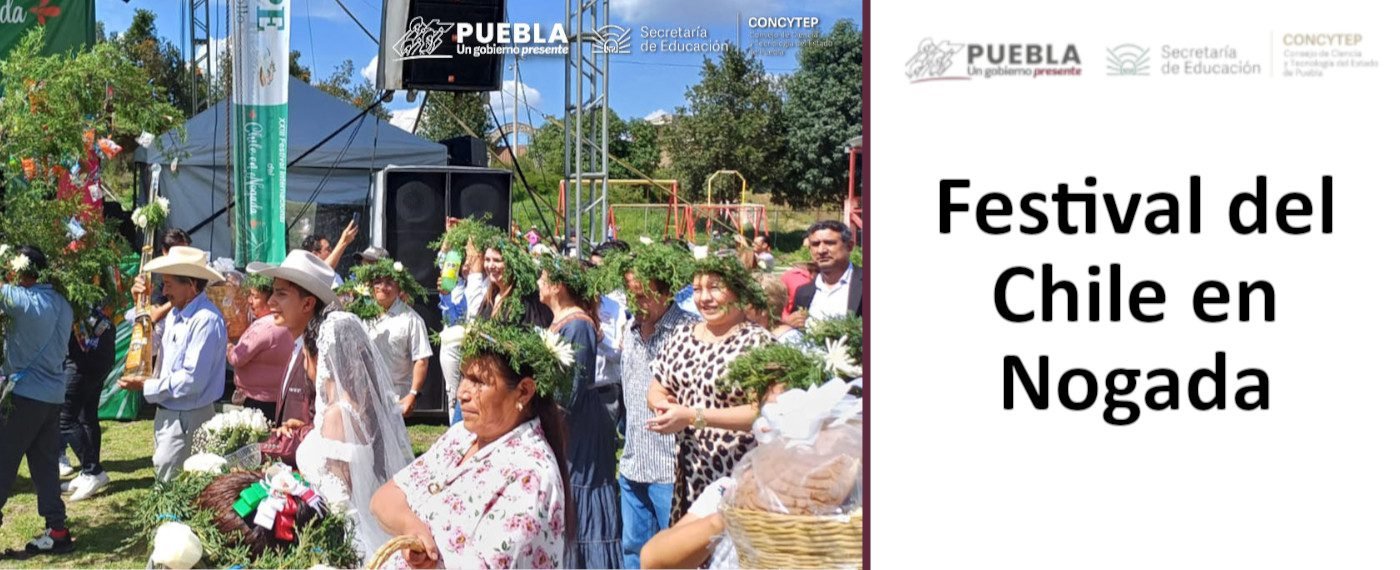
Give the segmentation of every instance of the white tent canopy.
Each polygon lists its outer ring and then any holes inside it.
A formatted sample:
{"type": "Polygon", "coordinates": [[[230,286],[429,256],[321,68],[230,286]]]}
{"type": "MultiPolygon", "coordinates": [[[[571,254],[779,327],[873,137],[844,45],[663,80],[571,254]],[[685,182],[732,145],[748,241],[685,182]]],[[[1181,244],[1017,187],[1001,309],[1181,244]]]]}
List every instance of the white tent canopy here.
{"type": "MultiPolygon", "coordinates": [[[[390,165],[415,165],[440,166],[448,163],[446,146],[413,135],[371,114],[356,120],[361,110],[294,77],[289,81],[288,140],[287,161],[300,160],[288,170],[286,199],[290,202],[367,207],[374,171],[390,165]],[[319,147],[315,146],[344,125],[344,129],[319,147]]],[[[229,214],[223,211],[229,203],[228,163],[234,158],[228,134],[230,106],[220,101],[186,122],[187,139],[182,141],[172,132],[162,134],[150,149],[138,148],[135,154],[136,163],[159,163],[163,166],[158,191],[172,203],[168,226],[191,230],[194,245],[210,251],[213,257],[234,257],[229,214]]],[[[313,220],[310,227],[327,234],[334,240],[344,222],[313,220]]],[[[300,207],[287,206],[288,224],[298,213],[300,207]]],[[[362,230],[359,242],[369,234],[362,230]]],[[[289,238],[288,246],[297,245],[289,238]]]]}

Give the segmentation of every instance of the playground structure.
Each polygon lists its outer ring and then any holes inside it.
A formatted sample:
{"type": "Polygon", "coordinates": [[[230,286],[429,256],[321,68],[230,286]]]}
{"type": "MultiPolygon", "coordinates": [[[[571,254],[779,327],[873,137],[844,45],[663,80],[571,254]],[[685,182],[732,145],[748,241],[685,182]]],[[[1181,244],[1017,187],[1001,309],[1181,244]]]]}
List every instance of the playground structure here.
{"type": "MultiPolygon", "coordinates": [[[[691,219],[690,206],[679,204],[678,189],[678,181],[673,179],[609,179],[608,184],[614,186],[654,185],[663,187],[669,185],[670,191],[670,199],[668,204],[609,204],[606,221],[608,236],[616,236],[618,229],[616,214],[617,208],[639,210],[648,213],[655,210],[663,210],[665,217],[663,236],[681,239],[693,238],[693,222],[687,223],[691,219]],[[688,227],[688,233],[684,230],[688,227]]],[[[568,195],[567,188],[569,181],[560,179],[558,194],[558,207],[556,211],[556,227],[565,227],[561,213],[566,211],[568,195]]],[[[590,185],[596,184],[600,181],[585,181],[590,185]]]]}
{"type": "Polygon", "coordinates": [[[760,234],[760,227],[765,235],[769,233],[766,205],[747,203],[748,187],[746,178],[737,170],[718,170],[706,178],[706,204],[693,206],[691,220],[693,232],[694,217],[693,213],[698,211],[699,215],[705,220],[707,234],[711,233],[714,220],[721,219],[742,234],[745,226],[752,226],[754,238],[760,234]],[[739,204],[713,204],[713,185],[716,178],[721,175],[737,177],[741,182],[739,204]]]}
{"type": "MultiPolygon", "coordinates": [[[[740,172],[732,170],[721,170],[709,175],[706,184],[706,204],[682,203],[679,197],[678,181],[673,179],[609,179],[608,185],[636,185],[664,187],[669,186],[669,198],[667,203],[657,204],[609,204],[607,212],[607,232],[610,237],[618,235],[621,226],[617,215],[619,211],[641,211],[646,218],[654,211],[661,210],[665,218],[662,235],[695,243],[697,222],[703,222],[706,235],[714,230],[714,223],[718,221],[741,232],[747,226],[752,229],[752,236],[769,233],[769,224],[766,205],[746,203],[748,189],[746,180],[740,172]],[[720,175],[736,176],[741,181],[740,204],[713,204],[713,181],[720,175]]],[[[566,211],[569,180],[560,180],[556,221],[562,225],[563,220],[559,213],[566,211]]]]}

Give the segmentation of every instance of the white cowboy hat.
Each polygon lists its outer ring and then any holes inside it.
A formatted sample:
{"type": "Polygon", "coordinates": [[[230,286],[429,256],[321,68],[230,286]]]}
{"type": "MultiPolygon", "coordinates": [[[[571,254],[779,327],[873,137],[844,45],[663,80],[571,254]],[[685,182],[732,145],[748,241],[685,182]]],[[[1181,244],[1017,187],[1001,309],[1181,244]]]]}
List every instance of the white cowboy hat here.
{"type": "Polygon", "coordinates": [[[253,262],[248,264],[247,268],[250,273],[287,280],[307,290],[328,305],[336,303],[339,299],[334,291],[335,271],[321,259],[308,251],[298,249],[289,252],[281,265],[273,265],[261,262],[253,262]]]}
{"type": "Polygon", "coordinates": [[[225,280],[223,275],[209,265],[209,254],[197,248],[186,246],[176,246],[171,248],[167,254],[150,260],[143,269],[146,272],[208,280],[211,284],[225,280]]]}

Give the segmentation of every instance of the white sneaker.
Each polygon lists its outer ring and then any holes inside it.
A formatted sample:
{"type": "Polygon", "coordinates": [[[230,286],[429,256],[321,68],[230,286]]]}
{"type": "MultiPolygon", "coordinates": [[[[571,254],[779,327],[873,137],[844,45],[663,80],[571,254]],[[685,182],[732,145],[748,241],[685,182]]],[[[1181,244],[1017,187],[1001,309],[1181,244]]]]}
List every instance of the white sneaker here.
{"type": "Polygon", "coordinates": [[[66,494],[72,493],[77,487],[77,485],[80,481],[84,481],[89,476],[81,473],[73,479],[66,481],[61,481],[60,483],[61,493],[66,494]]]}
{"type": "Polygon", "coordinates": [[[73,474],[75,470],[70,461],[66,453],[61,455],[59,460],[58,471],[60,477],[66,477],[73,474]]]}
{"type": "Polygon", "coordinates": [[[99,490],[107,485],[111,481],[108,475],[105,471],[95,476],[85,474],[74,480],[72,485],[68,486],[72,494],[68,499],[69,503],[83,500],[92,496],[99,490]]]}

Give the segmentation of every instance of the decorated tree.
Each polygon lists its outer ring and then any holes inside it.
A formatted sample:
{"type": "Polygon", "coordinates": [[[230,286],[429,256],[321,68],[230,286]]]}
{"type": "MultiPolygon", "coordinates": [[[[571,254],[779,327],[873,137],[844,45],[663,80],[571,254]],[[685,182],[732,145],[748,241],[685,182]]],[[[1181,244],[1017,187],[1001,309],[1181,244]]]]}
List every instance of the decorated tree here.
{"type": "Polygon", "coordinates": [[[73,306],[75,318],[82,322],[94,307],[112,311],[123,296],[116,268],[129,247],[119,238],[115,220],[102,219],[104,188],[102,173],[104,164],[141,144],[156,144],[149,132],[162,132],[180,125],[182,114],[168,102],[162,86],[148,82],[148,77],[116,44],[102,43],[65,55],[42,55],[43,28],[35,28],[0,64],[0,84],[5,95],[0,101],[0,155],[3,159],[3,200],[0,205],[0,243],[38,246],[49,258],[49,266],[39,279],[53,283],[73,306]]]}

